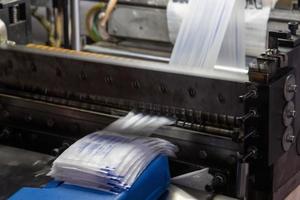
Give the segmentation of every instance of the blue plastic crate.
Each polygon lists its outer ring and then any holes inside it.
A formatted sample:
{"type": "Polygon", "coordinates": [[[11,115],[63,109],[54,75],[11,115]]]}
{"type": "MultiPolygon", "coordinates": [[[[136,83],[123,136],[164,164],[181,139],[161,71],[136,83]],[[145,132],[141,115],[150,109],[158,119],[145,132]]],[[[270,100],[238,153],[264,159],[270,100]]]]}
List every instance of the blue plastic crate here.
{"type": "Polygon", "coordinates": [[[113,194],[97,190],[80,187],[72,185],[65,184],[62,182],[51,181],[46,187],[42,188],[29,188],[25,187],[19,190],[19,191],[9,198],[9,200],[74,200],[78,199],[83,200],[91,200],[95,199],[100,200],[155,200],[159,198],[167,189],[170,183],[170,177],[168,161],[167,157],[163,156],[159,156],[154,160],[151,163],[139,177],[132,187],[128,191],[118,194],[113,194]]]}

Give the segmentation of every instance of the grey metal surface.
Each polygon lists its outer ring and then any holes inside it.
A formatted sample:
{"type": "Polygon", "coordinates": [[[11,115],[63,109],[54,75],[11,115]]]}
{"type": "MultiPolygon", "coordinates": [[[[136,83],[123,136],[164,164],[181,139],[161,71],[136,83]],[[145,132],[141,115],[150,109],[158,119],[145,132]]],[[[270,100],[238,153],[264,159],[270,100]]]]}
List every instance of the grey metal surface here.
{"type": "MultiPolygon", "coordinates": [[[[169,0],[118,0],[118,3],[121,4],[128,4],[133,5],[131,4],[142,6],[160,7],[166,7],[168,3],[169,0]]],[[[100,1],[106,2],[109,0],[102,0],[100,1]]],[[[92,1],[96,1],[98,0],[94,0],[92,1]]]]}
{"type": "Polygon", "coordinates": [[[290,126],[294,120],[296,116],[295,105],[291,100],[290,103],[289,101],[284,109],[283,114],[283,122],[286,127],[290,126]]]}
{"type": "Polygon", "coordinates": [[[45,6],[51,1],[49,0],[31,0],[31,5],[38,6],[45,6]]]}
{"type": "Polygon", "coordinates": [[[131,2],[137,4],[142,3],[147,5],[158,6],[166,6],[169,0],[126,0],[126,2],[131,2]]]}
{"type": "Polygon", "coordinates": [[[164,62],[168,63],[170,59],[165,57],[155,56],[150,55],[142,53],[137,53],[124,50],[110,48],[108,47],[104,47],[92,45],[87,45],[82,49],[85,51],[93,52],[98,53],[112,55],[128,57],[131,57],[141,59],[156,61],[160,62],[164,62]]]}
{"type": "Polygon", "coordinates": [[[1,61],[1,70],[6,70],[7,65],[13,65],[14,70],[6,74],[2,73],[1,83],[8,86],[18,87],[39,88],[43,91],[46,89],[49,94],[53,92],[60,96],[66,93],[74,93],[74,97],[80,94],[82,100],[84,94],[88,97],[98,101],[103,97],[109,98],[117,104],[122,104],[131,108],[135,107],[144,106],[144,109],[157,107],[157,112],[164,113],[161,106],[165,105],[166,111],[172,113],[182,113],[188,117],[190,112],[192,113],[198,110],[205,112],[223,114],[234,116],[243,116],[245,113],[243,102],[240,102],[239,96],[245,94],[247,90],[246,84],[242,83],[190,76],[182,74],[170,73],[147,69],[142,65],[155,65],[155,62],[138,62],[132,59],[110,58],[111,64],[107,63],[109,57],[102,59],[79,54],[63,54],[59,52],[51,51],[42,51],[37,48],[35,53],[33,49],[28,49],[20,51],[16,48],[9,50],[0,50],[4,58],[1,61]],[[32,70],[34,65],[38,69],[32,70]],[[61,75],[56,75],[59,70],[61,75]],[[96,88],[94,83],[99,83],[96,88]],[[140,68],[135,68],[138,64],[140,68]]]}
{"type": "Polygon", "coordinates": [[[72,31],[72,49],[77,50],[75,51],[80,51],[81,49],[80,29],[80,3],[79,5],[80,0],[72,0],[71,3],[71,13],[72,31]]]}
{"type": "Polygon", "coordinates": [[[212,198],[212,194],[210,194],[205,192],[192,189],[181,186],[173,185],[171,185],[166,196],[166,197],[159,199],[162,200],[204,200],[212,198]]]}
{"type": "Polygon", "coordinates": [[[291,101],[295,96],[295,94],[297,90],[296,78],[295,75],[292,74],[290,75],[286,78],[286,81],[284,87],[284,94],[286,101],[291,101]]]}
{"type": "Polygon", "coordinates": [[[32,32],[30,16],[31,16],[30,4],[30,0],[15,0],[3,1],[4,0],[0,1],[0,17],[6,25],[7,30],[8,34],[8,40],[14,41],[18,44],[26,44],[30,42],[32,38],[32,32]]]}
{"type": "Polygon", "coordinates": [[[108,31],[110,35],[121,37],[149,40],[165,42],[169,42],[169,36],[168,31],[166,11],[162,9],[143,7],[123,5],[118,5],[112,15],[109,21],[108,31]]]}
{"type": "MultiPolygon", "coordinates": [[[[292,22],[297,21],[295,22],[300,22],[300,10],[291,10],[279,9],[275,9],[271,12],[268,26],[268,30],[277,31],[279,30],[284,31],[289,31],[288,26],[288,22],[292,22]]],[[[298,29],[298,34],[300,33],[298,29]]]]}
{"type": "Polygon", "coordinates": [[[221,195],[217,195],[210,193],[185,187],[177,185],[171,185],[169,188],[168,193],[159,200],[209,200],[207,199],[216,200],[237,200],[237,199],[226,196],[221,195]]]}
{"type": "Polygon", "coordinates": [[[47,178],[44,174],[48,171],[49,162],[53,158],[50,156],[21,149],[0,145],[0,199],[2,200],[6,199],[14,193],[21,188],[26,186],[31,187],[39,187],[45,184],[50,180],[48,176],[47,178]]]}
{"type": "Polygon", "coordinates": [[[270,20],[273,21],[281,21],[283,22],[296,21],[300,22],[300,10],[294,10],[278,9],[273,9],[270,15],[270,20]]]}

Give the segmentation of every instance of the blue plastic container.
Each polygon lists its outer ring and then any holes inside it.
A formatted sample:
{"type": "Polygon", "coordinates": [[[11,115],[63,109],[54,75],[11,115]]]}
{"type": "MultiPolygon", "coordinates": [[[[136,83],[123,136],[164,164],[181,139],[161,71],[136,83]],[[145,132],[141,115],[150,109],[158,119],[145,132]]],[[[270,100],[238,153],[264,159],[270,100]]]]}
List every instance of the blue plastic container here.
{"type": "Polygon", "coordinates": [[[19,190],[19,191],[9,198],[9,200],[78,200],[119,200],[157,200],[167,189],[170,183],[170,177],[168,161],[167,157],[163,156],[159,156],[154,160],[151,163],[139,177],[134,184],[128,191],[118,194],[113,194],[92,189],[89,189],[72,185],[65,184],[62,182],[51,181],[46,187],[42,188],[29,188],[25,187],[19,190]]]}

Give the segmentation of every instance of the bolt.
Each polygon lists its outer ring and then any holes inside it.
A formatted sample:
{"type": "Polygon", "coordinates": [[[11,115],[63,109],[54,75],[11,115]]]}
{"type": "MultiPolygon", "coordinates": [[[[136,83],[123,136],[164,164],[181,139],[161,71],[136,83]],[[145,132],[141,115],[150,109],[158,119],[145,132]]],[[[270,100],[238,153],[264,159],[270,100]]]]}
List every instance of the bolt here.
{"type": "Polygon", "coordinates": [[[295,22],[289,22],[288,24],[288,28],[290,31],[292,35],[297,35],[297,31],[299,27],[299,23],[294,21],[295,22]]]}
{"type": "Polygon", "coordinates": [[[160,87],[160,91],[164,94],[168,93],[167,92],[167,89],[165,85],[161,84],[160,87]]]}
{"type": "Polygon", "coordinates": [[[196,90],[192,88],[191,88],[188,90],[190,97],[195,97],[196,95],[196,90]]]}
{"type": "Polygon", "coordinates": [[[9,138],[10,134],[11,136],[11,130],[8,128],[4,128],[2,131],[1,136],[0,134],[1,138],[7,138],[5,139],[9,138]]]}
{"type": "Polygon", "coordinates": [[[289,135],[288,137],[287,135],[286,141],[292,143],[294,143],[296,138],[294,135],[289,135]]]}
{"type": "Polygon", "coordinates": [[[291,92],[292,92],[296,93],[298,88],[298,86],[294,84],[293,85],[289,85],[288,87],[288,91],[291,92]]]}
{"type": "Polygon", "coordinates": [[[289,118],[295,118],[296,116],[296,111],[295,110],[291,110],[288,115],[289,118]]]}
{"type": "Polygon", "coordinates": [[[110,76],[105,76],[104,80],[106,84],[111,85],[113,81],[112,82],[112,77],[110,76]]]}
{"type": "Polygon", "coordinates": [[[132,84],[133,88],[138,89],[140,89],[141,85],[140,87],[140,82],[138,81],[134,81],[132,84]]]}
{"type": "Polygon", "coordinates": [[[80,74],[80,79],[83,80],[87,80],[87,75],[83,70],[80,74]]]}
{"type": "Polygon", "coordinates": [[[201,150],[199,153],[200,160],[201,159],[206,159],[208,155],[206,151],[205,150],[201,150]]]}

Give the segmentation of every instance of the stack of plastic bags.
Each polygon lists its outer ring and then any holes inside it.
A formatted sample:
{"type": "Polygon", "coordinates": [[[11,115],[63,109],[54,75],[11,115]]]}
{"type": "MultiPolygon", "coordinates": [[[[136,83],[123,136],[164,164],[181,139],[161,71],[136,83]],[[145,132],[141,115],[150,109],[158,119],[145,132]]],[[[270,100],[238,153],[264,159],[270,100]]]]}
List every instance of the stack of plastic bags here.
{"type": "Polygon", "coordinates": [[[105,130],[91,134],[79,140],[70,147],[55,160],[49,175],[57,180],[72,184],[101,190],[114,193],[120,193],[129,189],[133,185],[135,181],[144,170],[158,155],[162,154],[174,157],[177,147],[169,142],[158,138],[151,138],[133,134],[142,128],[148,131],[143,131],[143,134],[147,134],[163,125],[167,125],[172,122],[166,118],[140,115],[135,115],[132,113],[114,123],[105,130]],[[122,134],[127,133],[129,135],[122,135],[118,134],[118,129],[122,134]]]}

